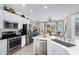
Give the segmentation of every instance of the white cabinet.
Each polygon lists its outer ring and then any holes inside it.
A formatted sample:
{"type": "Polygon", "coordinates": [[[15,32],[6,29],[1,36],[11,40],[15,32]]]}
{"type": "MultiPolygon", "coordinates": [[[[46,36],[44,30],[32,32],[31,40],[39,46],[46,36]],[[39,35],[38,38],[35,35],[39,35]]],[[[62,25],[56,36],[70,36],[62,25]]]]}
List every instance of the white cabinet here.
{"type": "Polygon", "coordinates": [[[33,47],[34,45],[34,50],[33,50],[35,55],[40,55],[40,40],[38,39],[34,39],[34,43],[33,47]]]}
{"type": "Polygon", "coordinates": [[[22,24],[23,19],[19,16],[18,17],[18,29],[22,29],[22,26],[23,22],[22,24]]]}
{"type": "Polygon", "coordinates": [[[15,17],[12,17],[11,13],[6,11],[3,11],[4,15],[4,20],[12,22],[10,21],[14,21],[13,18],[15,17]]]}
{"type": "Polygon", "coordinates": [[[17,17],[17,15],[11,13],[6,11],[3,11],[4,15],[5,20],[4,18],[4,20],[11,22],[17,22],[18,19],[16,19],[17,17]]]}
{"type": "Polygon", "coordinates": [[[40,51],[41,55],[46,55],[47,53],[47,41],[45,40],[40,40],[40,51]]]}
{"type": "Polygon", "coordinates": [[[50,55],[69,55],[69,53],[63,48],[55,44],[48,41],[47,42],[47,54],[50,55]]]}
{"type": "Polygon", "coordinates": [[[13,14],[11,13],[0,9],[0,29],[2,29],[4,28],[3,25],[4,27],[3,23],[4,19],[5,21],[14,22],[18,23],[18,29],[22,29],[22,25],[25,24],[29,24],[30,22],[31,21],[25,18],[20,17],[19,15],[13,14]]]}
{"type": "Polygon", "coordinates": [[[22,23],[18,23],[18,29],[22,29],[22,25],[23,27],[22,23]]]}
{"type": "Polygon", "coordinates": [[[34,39],[34,54],[37,55],[46,55],[47,53],[47,41],[46,40],[34,39]]]}
{"type": "Polygon", "coordinates": [[[0,29],[3,29],[3,20],[0,19],[0,29]]]}
{"type": "Polygon", "coordinates": [[[3,39],[5,40],[0,40],[0,55],[6,55],[7,53],[7,39],[3,39]]]}
{"type": "Polygon", "coordinates": [[[2,12],[2,10],[0,10],[0,29],[3,29],[3,25],[4,15],[2,12]]]}
{"type": "Polygon", "coordinates": [[[21,47],[24,47],[26,43],[26,36],[24,35],[22,36],[21,37],[21,47]]]}

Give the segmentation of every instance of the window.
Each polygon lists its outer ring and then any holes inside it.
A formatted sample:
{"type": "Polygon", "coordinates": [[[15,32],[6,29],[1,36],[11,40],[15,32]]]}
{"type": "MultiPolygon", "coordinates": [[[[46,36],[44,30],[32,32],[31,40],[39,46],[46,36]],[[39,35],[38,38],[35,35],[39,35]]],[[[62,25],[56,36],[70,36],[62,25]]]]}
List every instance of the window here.
{"type": "Polygon", "coordinates": [[[76,36],[79,36],[79,18],[76,18],[75,25],[75,30],[76,36]]]}

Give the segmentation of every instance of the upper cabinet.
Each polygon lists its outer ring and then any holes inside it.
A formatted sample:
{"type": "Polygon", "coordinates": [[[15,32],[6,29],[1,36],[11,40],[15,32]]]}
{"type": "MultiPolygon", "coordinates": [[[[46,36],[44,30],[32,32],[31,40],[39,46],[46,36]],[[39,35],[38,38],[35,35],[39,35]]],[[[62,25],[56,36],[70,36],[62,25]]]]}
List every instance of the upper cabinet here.
{"type": "Polygon", "coordinates": [[[0,10],[0,29],[4,28],[3,27],[2,23],[3,25],[4,15],[4,14],[2,10],[0,10]]]}
{"type": "Polygon", "coordinates": [[[25,18],[20,17],[19,15],[13,14],[11,13],[0,9],[0,29],[3,29],[4,27],[4,21],[9,21],[11,23],[18,23],[18,29],[22,29],[22,25],[25,24],[29,24],[30,20],[29,20],[25,18]]]}
{"type": "Polygon", "coordinates": [[[16,16],[19,16],[6,11],[4,11],[5,20],[11,22],[18,22],[18,18],[17,20],[18,17],[16,16]]]}

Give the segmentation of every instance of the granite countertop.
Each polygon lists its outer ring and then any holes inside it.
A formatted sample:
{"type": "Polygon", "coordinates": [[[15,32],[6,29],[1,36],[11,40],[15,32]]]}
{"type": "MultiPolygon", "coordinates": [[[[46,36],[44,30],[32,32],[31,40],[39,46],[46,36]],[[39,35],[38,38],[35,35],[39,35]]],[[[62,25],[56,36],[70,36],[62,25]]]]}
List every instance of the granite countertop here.
{"type": "MultiPolygon", "coordinates": [[[[18,37],[19,36],[23,36],[21,35],[15,35],[17,36],[9,37],[9,38],[18,37]]],[[[4,38],[0,37],[0,40],[8,39],[8,38],[4,38]]]]}

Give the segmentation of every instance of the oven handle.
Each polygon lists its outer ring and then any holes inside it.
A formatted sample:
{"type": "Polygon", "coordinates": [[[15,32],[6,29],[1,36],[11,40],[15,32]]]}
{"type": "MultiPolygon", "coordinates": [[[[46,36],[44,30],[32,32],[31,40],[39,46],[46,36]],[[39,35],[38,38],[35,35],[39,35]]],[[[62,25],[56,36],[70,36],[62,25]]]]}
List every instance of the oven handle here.
{"type": "Polygon", "coordinates": [[[8,40],[11,40],[17,38],[21,38],[21,36],[17,36],[19,37],[8,38],[8,40]]]}

